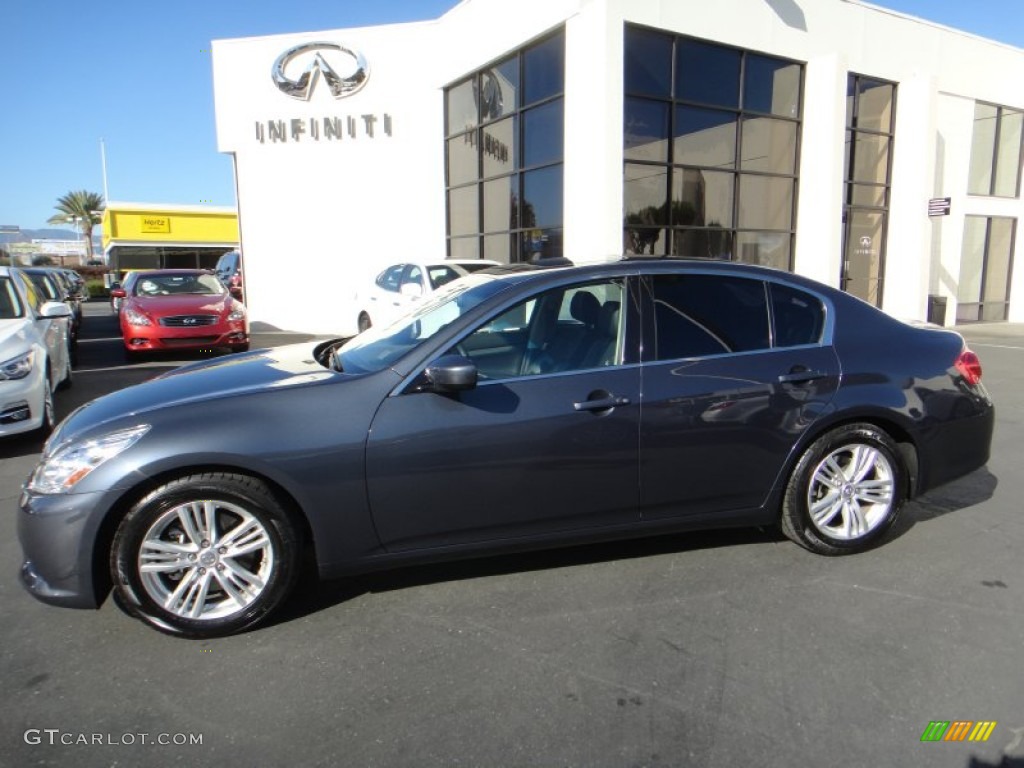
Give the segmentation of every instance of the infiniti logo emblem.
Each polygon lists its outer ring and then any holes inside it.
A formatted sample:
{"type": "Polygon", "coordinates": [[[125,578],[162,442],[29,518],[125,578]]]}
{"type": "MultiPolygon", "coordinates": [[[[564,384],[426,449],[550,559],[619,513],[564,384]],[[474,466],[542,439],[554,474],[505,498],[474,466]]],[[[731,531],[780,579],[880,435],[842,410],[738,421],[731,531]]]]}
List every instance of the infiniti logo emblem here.
{"type": "Polygon", "coordinates": [[[322,76],[336,100],[355,94],[364,86],[369,76],[369,67],[362,54],[334,43],[324,42],[312,42],[293,47],[281,54],[274,62],[271,75],[276,87],[290,97],[305,101],[309,100],[318,79],[322,76]],[[291,61],[309,54],[309,62],[298,79],[290,79],[285,71],[291,61]],[[335,67],[349,74],[340,75],[335,67]]]}

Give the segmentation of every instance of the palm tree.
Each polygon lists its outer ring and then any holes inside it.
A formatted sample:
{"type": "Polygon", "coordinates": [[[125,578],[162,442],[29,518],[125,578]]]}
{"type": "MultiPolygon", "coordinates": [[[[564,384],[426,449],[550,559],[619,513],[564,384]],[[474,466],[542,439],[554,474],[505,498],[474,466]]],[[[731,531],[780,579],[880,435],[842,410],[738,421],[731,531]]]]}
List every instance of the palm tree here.
{"type": "Polygon", "coordinates": [[[58,212],[48,219],[49,224],[74,223],[77,231],[84,235],[88,262],[93,258],[92,233],[93,227],[101,222],[101,215],[105,204],[102,195],[84,190],[70,191],[59,198],[55,207],[58,212]]]}

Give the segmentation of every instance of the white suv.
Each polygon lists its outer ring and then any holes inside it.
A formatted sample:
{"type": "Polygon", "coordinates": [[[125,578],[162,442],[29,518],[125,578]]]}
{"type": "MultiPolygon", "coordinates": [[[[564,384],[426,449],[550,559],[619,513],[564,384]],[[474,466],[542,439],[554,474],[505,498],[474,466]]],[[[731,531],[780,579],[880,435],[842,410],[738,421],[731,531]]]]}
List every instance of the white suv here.
{"type": "Polygon", "coordinates": [[[16,268],[0,267],[0,437],[39,429],[47,434],[55,425],[53,394],[57,388],[71,385],[72,373],[68,342],[71,311],[65,303],[45,300],[30,281],[16,268]]]}

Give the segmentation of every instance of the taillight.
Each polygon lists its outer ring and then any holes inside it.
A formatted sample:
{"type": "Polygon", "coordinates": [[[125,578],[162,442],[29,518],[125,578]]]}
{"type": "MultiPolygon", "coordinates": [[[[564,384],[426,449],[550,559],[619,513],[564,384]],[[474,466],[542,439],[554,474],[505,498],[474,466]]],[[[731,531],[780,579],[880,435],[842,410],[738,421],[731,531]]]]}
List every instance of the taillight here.
{"type": "Polygon", "coordinates": [[[982,376],[982,368],[979,357],[972,351],[965,347],[955,361],[954,366],[959,373],[961,374],[968,385],[974,386],[980,383],[982,376]]]}

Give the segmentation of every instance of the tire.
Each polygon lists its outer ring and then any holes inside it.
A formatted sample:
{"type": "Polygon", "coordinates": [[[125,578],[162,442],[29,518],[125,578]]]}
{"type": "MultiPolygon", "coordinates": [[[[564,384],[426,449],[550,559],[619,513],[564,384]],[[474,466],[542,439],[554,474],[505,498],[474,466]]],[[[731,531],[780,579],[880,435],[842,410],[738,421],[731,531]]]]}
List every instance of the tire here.
{"type": "Polygon", "coordinates": [[[50,435],[56,426],[56,418],[54,400],[54,394],[50,384],[49,367],[47,366],[44,382],[44,392],[43,419],[41,424],[34,434],[44,438],[50,435]]]}
{"type": "Polygon", "coordinates": [[[226,473],[209,473],[186,476],[164,484],[134,504],[115,532],[110,555],[110,567],[117,603],[128,612],[167,634],[205,639],[235,633],[260,623],[286,599],[296,580],[301,546],[287,513],[265,484],[254,478],[226,473]]]}
{"type": "Polygon", "coordinates": [[[358,326],[358,330],[360,333],[365,331],[369,329],[372,325],[371,320],[367,313],[364,312],[359,315],[357,324],[358,326]]]}
{"type": "Polygon", "coordinates": [[[907,472],[896,444],[886,432],[870,424],[851,424],[836,429],[819,438],[803,453],[790,477],[783,500],[780,526],[787,537],[811,551],[825,555],[843,555],[863,551],[878,543],[895,522],[906,498],[907,472]]]}

